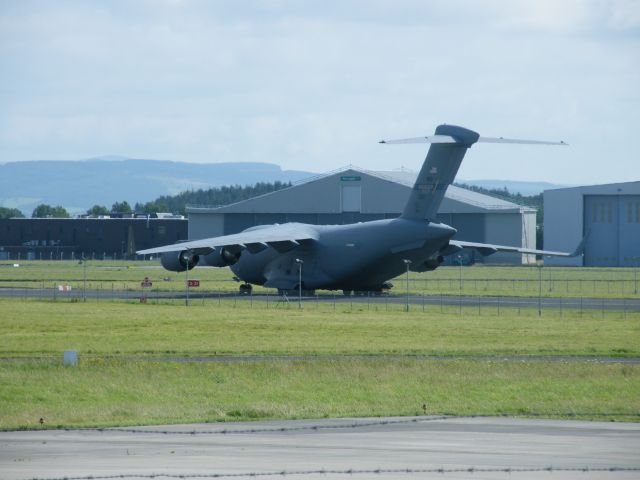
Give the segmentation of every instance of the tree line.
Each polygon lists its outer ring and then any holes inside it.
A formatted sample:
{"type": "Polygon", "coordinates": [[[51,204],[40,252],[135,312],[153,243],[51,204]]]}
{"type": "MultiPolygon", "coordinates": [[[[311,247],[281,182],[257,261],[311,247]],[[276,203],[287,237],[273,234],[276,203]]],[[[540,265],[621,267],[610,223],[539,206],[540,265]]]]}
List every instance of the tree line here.
{"type": "MultiPolygon", "coordinates": [[[[259,182],[254,185],[243,186],[237,185],[185,191],[176,195],[163,195],[152,201],[144,203],[136,203],[133,208],[127,201],[113,203],[110,209],[103,205],[96,204],[87,210],[86,214],[92,216],[105,216],[112,213],[125,214],[139,213],[148,214],[164,212],[180,215],[186,214],[186,205],[200,205],[223,206],[257,196],[265,194],[291,186],[291,182],[259,182]]],[[[71,218],[69,213],[63,206],[53,206],[46,204],[40,204],[33,210],[31,218],[71,218]]],[[[25,216],[19,209],[0,207],[0,218],[24,218],[25,216]]]]}
{"type": "Polygon", "coordinates": [[[544,213],[543,194],[531,195],[527,196],[520,193],[511,193],[506,187],[500,188],[493,188],[489,189],[477,186],[460,183],[454,183],[454,185],[473,191],[498,198],[512,202],[517,204],[531,207],[536,209],[536,243],[538,250],[543,248],[543,228],[544,213]]]}

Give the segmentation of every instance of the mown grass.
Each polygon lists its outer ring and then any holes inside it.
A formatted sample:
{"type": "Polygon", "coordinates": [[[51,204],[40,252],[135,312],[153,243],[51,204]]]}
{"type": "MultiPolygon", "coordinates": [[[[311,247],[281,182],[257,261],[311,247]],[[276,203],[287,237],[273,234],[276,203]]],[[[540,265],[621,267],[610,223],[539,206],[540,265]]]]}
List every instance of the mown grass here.
{"type": "Polygon", "coordinates": [[[565,311],[562,317],[546,314],[541,317],[517,315],[515,310],[503,310],[500,315],[478,315],[476,309],[464,310],[461,316],[456,308],[448,313],[415,310],[408,312],[367,310],[365,304],[356,310],[329,310],[268,308],[255,302],[253,308],[246,304],[186,308],[182,305],[115,303],[85,303],[14,301],[0,299],[0,357],[61,355],[65,349],[77,349],[80,355],[108,356],[115,355],[176,355],[199,356],[222,355],[344,355],[348,354],[443,355],[594,355],[633,357],[640,355],[640,313],[614,316],[582,315],[574,311],[565,311]]]}
{"type": "Polygon", "coordinates": [[[46,427],[79,427],[228,421],[239,420],[438,414],[467,415],[533,415],[638,421],[640,409],[640,366],[575,362],[548,362],[436,361],[401,360],[271,361],[227,364],[92,360],[82,362],[75,368],[40,362],[0,363],[0,427],[5,428],[40,428],[39,419],[43,417],[46,427]],[[606,413],[617,417],[600,417],[606,413]]]}
{"type": "MultiPolygon", "coordinates": [[[[420,273],[410,272],[409,287],[412,294],[458,294],[486,296],[498,295],[511,296],[537,296],[541,285],[542,296],[557,297],[571,297],[638,298],[638,271],[632,268],[602,268],[544,267],[541,272],[542,282],[538,282],[538,268],[534,266],[497,266],[476,265],[462,268],[462,283],[459,267],[441,267],[431,272],[420,273]]],[[[111,261],[89,260],[87,264],[87,289],[92,290],[141,290],[140,283],[144,277],[149,277],[153,284],[152,291],[184,291],[185,274],[165,271],[157,261],[111,261]]],[[[75,291],[83,288],[84,266],[76,261],[19,261],[20,268],[12,268],[13,261],[0,263],[0,287],[52,288],[60,284],[71,285],[75,291]]],[[[239,286],[233,279],[233,273],[227,268],[198,267],[189,274],[202,282],[198,291],[221,292],[237,292],[239,286]]],[[[396,293],[404,293],[406,287],[404,275],[394,280],[396,293]]],[[[256,294],[274,290],[255,287],[256,294]]]]}

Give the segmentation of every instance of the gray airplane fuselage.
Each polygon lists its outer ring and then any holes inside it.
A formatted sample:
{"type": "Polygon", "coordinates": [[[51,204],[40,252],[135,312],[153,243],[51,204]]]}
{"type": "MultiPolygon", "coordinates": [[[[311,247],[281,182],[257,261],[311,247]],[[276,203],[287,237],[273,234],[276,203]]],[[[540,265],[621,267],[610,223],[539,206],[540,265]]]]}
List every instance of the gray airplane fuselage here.
{"type": "Polygon", "coordinates": [[[412,269],[418,270],[442,248],[457,231],[453,228],[444,224],[412,219],[397,218],[345,225],[319,225],[297,224],[296,227],[314,232],[315,240],[307,241],[288,252],[278,252],[273,249],[266,249],[257,253],[251,253],[245,250],[231,269],[238,278],[248,283],[283,289],[297,288],[301,272],[303,289],[380,290],[385,282],[406,271],[408,259],[412,269]]]}
{"type": "Polygon", "coordinates": [[[565,144],[561,142],[533,141],[492,137],[480,137],[477,132],[457,126],[443,124],[437,127],[433,136],[392,141],[380,143],[431,143],[429,150],[399,218],[344,225],[314,225],[294,223],[257,226],[237,233],[144,250],[140,254],[162,254],[162,265],[170,271],[184,271],[195,267],[202,255],[206,264],[216,267],[230,266],[237,278],[246,282],[240,286],[240,293],[249,293],[252,284],[283,290],[301,289],[306,290],[323,289],[353,291],[381,291],[389,286],[388,281],[409,270],[420,272],[432,270],[439,266],[445,256],[454,254],[465,248],[473,248],[483,255],[489,255],[499,251],[566,256],[579,255],[580,247],[572,254],[458,240],[452,238],[456,232],[454,228],[434,221],[447,189],[454,179],[467,150],[477,142],[500,143],[565,144]]]}

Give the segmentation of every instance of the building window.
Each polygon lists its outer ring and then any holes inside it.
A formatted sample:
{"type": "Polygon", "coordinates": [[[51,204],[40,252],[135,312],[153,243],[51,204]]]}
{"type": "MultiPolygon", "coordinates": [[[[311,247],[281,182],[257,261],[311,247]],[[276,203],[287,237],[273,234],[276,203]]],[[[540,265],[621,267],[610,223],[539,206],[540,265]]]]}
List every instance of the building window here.
{"type": "Polygon", "coordinates": [[[612,223],[613,210],[612,206],[612,202],[608,202],[607,205],[607,223],[612,223]]]}

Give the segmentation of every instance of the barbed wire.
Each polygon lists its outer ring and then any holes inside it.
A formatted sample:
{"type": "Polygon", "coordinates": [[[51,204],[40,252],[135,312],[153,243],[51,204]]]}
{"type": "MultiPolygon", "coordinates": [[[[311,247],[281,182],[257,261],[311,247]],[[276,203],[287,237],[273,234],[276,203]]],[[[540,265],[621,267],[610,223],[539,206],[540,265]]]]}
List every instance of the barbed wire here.
{"type": "Polygon", "coordinates": [[[134,478],[150,479],[165,478],[187,479],[192,478],[237,478],[298,475],[296,476],[337,474],[341,475],[382,474],[415,474],[434,473],[438,474],[459,473],[522,473],[545,472],[635,472],[640,471],[640,467],[624,467],[620,466],[600,467],[559,467],[549,466],[547,467],[504,467],[480,468],[476,467],[456,468],[403,468],[349,469],[285,470],[276,470],[265,472],[217,473],[168,473],[97,475],[52,477],[33,477],[29,480],[104,480],[134,478]]]}

